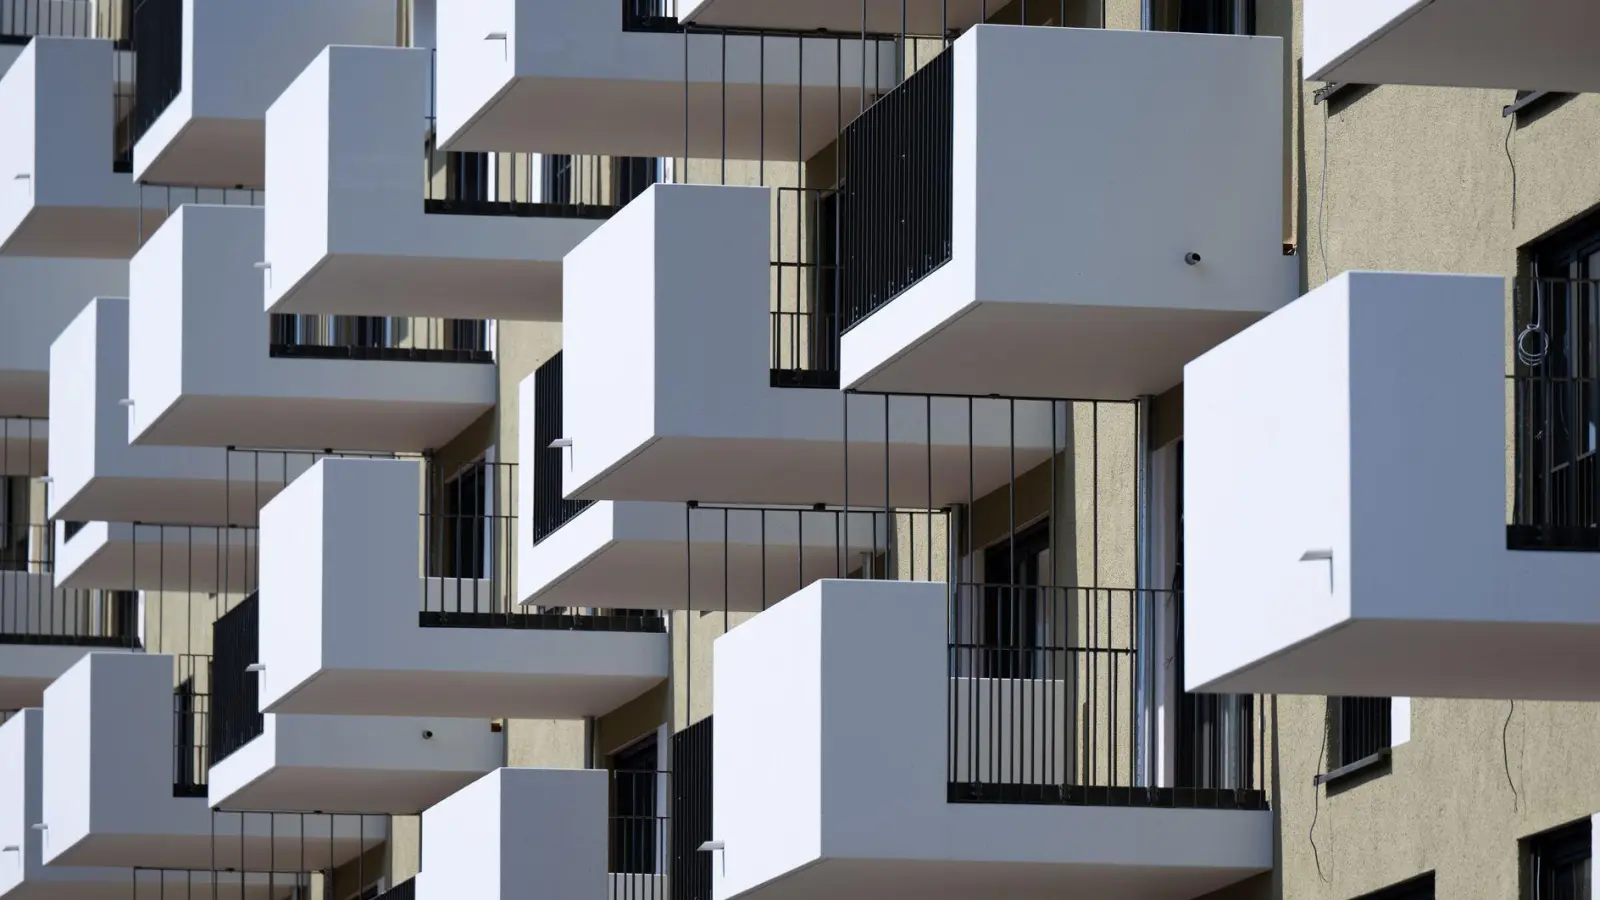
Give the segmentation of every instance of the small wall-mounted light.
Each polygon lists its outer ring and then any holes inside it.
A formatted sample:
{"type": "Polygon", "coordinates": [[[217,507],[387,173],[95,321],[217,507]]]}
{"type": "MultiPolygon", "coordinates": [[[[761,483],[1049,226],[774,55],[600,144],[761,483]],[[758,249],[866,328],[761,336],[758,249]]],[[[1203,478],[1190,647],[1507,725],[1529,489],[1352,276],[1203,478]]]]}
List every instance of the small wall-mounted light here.
{"type": "Polygon", "coordinates": [[[46,831],[48,828],[48,823],[36,823],[31,826],[32,829],[38,831],[46,831]]]}
{"type": "Polygon", "coordinates": [[[1190,252],[1185,254],[1184,261],[1187,265],[1192,266],[1198,265],[1202,261],[1202,257],[1198,252],[1190,252]]]}
{"type": "Polygon", "coordinates": [[[31,180],[31,173],[16,173],[14,176],[15,181],[31,180]]]}
{"type": "Polygon", "coordinates": [[[46,476],[42,476],[38,479],[41,483],[48,484],[53,483],[53,477],[48,475],[44,475],[46,476]]]}
{"type": "Polygon", "coordinates": [[[20,847],[17,845],[8,845],[0,848],[0,853],[20,852],[20,847]]]}
{"type": "Polygon", "coordinates": [[[725,850],[725,842],[718,840],[707,840],[697,848],[698,852],[716,852],[725,850]]]}
{"type": "Polygon", "coordinates": [[[245,667],[245,672],[258,673],[263,672],[267,669],[263,663],[257,662],[249,664],[245,667]]]}
{"type": "Polygon", "coordinates": [[[133,398],[123,398],[118,401],[119,405],[126,408],[131,408],[136,404],[133,398]]]}
{"type": "Polygon", "coordinates": [[[430,740],[434,737],[434,733],[431,729],[427,729],[422,732],[422,736],[424,740],[430,740]]]}
{"type": "Polygon", "coordinates": [[[253,264],[253,268],[260,270],[269,270],[273,267],[270,261],[258,261],[253,264]]]}
{"type": "Polygon", "coordinates": [[[508,37],[507,33],[503,31],[494,31],[485,35],[484,40],[487,41],[506,41],[508,37]]]}
{"type": "Polygon", "coordinates": [[[571,448],[573,445],[573,440],[570,438],[559,438],[554,440],[548,445],[548,449],[560,449],[571,448]]]}

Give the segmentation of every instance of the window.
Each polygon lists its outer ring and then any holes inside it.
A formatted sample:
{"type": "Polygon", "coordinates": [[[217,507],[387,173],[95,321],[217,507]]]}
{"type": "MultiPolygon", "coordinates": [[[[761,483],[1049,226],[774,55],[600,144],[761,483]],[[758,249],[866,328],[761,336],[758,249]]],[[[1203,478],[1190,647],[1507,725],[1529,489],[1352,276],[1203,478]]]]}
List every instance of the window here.
{"type": "Polygon", "coordinates": [[[612,205],[621,208],[641,194],[653,184],[660,181],[660,161],[653,157],[617,157],[612,160],[613,197],[612,205]]]}
{"type": "Polygon", "coordinates": [[[548,203],[569,204],[574,202],[574,157],[566,154],[545,154],[542,158],[542,201],[548,203]]]}
{"type": "Polygon", "coordinates": [[[1154,13],[1154,24],[1157,30],[1212,34],[1234,34],[1253,35],[1255,31],[1255,0],[1158,0],[1154,13]]]}
{"type": "Polygon", "coordinates": [[[658,872],[662,853],[660,849],[658,780],[659,758],[657,736],[653,733],[612,756],[612,785],[610,828],[610,872],[617,873],[654,874],[658,872]]]}
{"type": "Polygon", "coordinates": [[[26,571],[29,564],[30,529],[29,524],[29,482],[25,476],[0,478],[0,570],[26,571]]]}
{"type": "Polygon", "coordinates": [[[1578,821],[1528,838],[1523,841],[1524,874],[1522,896],[1528,900],[1586,900],[1590,899],[1591,819],[1585,818],[1578,821]]]}
{"type": "Polygon", "coordinates": [[[1355,899],[1356,900],[1432,900],[1435,896],[1435,874],[1431,872],[1422,876],[1405,881],[1355,899]]]}
{"type": "Polygon", "coordinates": [[[481,463],[471,464],[439,486],[436,498],[438,514],[431,536],[432,575],[447,578],[481,579],[487,577],[487,555],[490,548],[486,466],[481,463]]]}
{"type": "Polygon", "coordinates": [[[1047,520],[1024,529],[1013,536],[988,547],[984,552],[984,597],[980,625],[982,654],[980,677],[1015,678],[1045,677],[1048,637],[1043,631],[1042,606],[1050,600],[1043,576],[1050,570],[1049,544],[1050,524],[1047,520]]]}
{"type": "Polygon", "coordinates": [[[446,196],[448,200],[467,201],[486,201],[490,199],[489,184],[490,163],[488,153],[466,153],[452,152],[447,154],[446,185],[446,196]]]}
{"type": "Polygon", "coordinates": [[[1332,735],[1334,739],[1333,768],[1338,769],[1366,760],[1390,749],[1391,745],[1391,710],[1392,702],[1390,698],[1339,697],[1329,699],[1334,705],[1333,714],[1336,721],[1332,735]]]}

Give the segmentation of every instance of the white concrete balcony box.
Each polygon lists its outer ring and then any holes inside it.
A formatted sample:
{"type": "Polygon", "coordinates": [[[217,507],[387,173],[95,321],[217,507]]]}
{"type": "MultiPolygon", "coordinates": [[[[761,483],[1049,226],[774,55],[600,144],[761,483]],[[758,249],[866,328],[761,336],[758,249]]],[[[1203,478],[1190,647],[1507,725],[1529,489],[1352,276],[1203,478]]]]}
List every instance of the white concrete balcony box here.
{"type": "MultiPolygon", "coordinates": [[[[6,327],[0,330],[0,417],[29,417],[44,420],[48,415],[50,344],[95,296],[124,296],[127,291],[127,266],[124,260],[30,258],[0,256],[0,320],[6,327]]],[[[6,438],[6,446],[0,447],[0,456],[10,456],[11,423],[0,418],[0,437],[6,438]]],[[[0,465],[10,474],[10,464],[0,465]]]]}
{"type": "MultiPolygon", "coordinates": [[[[89,521],[69,532],[66,521],[57,520],[54,524],[56,586],[61,588],[117,590],[246,593],[254,588],[259,540],[255,528],[208,525],[158,525],[141,523],[89,521]]],[[[243,514],[253,518],[255,510],[248,507],[243,514]]]]}
{"type": "Polygon", "coordinates": [[[1517,490],[1508,437],[1506,288],[1502,278],[1352,272],[1336,278],[1190,364],[1185,377],[1185,669],[1189,690],[1302,694],[1577,700],[1600,700],[1600,662],[1592,652],[1600,627],[1593,586],[1600,577],[1600,553],[1519,549],[1507,517],[1517,490]]]}
{"type": "MultiPolygon", "coordinates": [[[[48,514],[54,520],[95,523],[170,522],[196,526],[249,525],[255,522],[256,508],[309,463],[309,456],[228,451],[220,447],[130,446],[129,371],[129,300],[117,298],[94,298],[50,346],[50,405],[52,430],[62,438],[50,444],[48,514]]],[[[134,544],[132,527],[110,528],[89,526],[62,545],[65,576],[70,576],[94,554],[84,548],[118,545],[130,555],[134,544]]],[[[167,543],[168,566],[186,556],[200,529],[147,528],[140,531],[140,542],[167,543]]],[[[162,568],[152,563],[146,570],[156,574],[162,568]]],[[[126,576],[132,565],[118,568],[126,576]]],[[[109,587],[131,588],[126,582],[109,587]]]]}
{"type": "Polygon", "coordinates": [[[1005,4],[974,0],[820,0],[802,5],[773,0],[680,0],[675,7],[680,20],[704,28],[748,28],[799,31],[825,30],[849,34],[862,32],[865,11],[865,30],[871,34],[898,35],[903,31],[909,35],[936,35],[963,30],[983,20],[985,14],[997,13],[1005,4]]]}
{"type": "Polygon", "coordinates": [[[352,859],[381,836],[382,823],[355,817],[289,816],[212,812],[205,796],[175,796],[177,718],[174,699],[174,658],[163,654],[92,654],[85,657],[45,691],[44,708],[42,833],[45,865],[265,869],[271,860],[295,860],[303,870],[322,869],[352,859]]]}
{"type": "Polygon", "coordinates": [[[115,172],[118,90],[131,95],[131,65],[114,53],[112,41],[76,38],[35,37],[0,79],[0,120],[8,125],[0,141],[0,253],[8,256],[128,259],[138,246],[141,189],[125,171],[115,172]]]}
{"type": "Polygon", "coordinates": [[[597,219],[572,216],[455,214],[424,211],[423,150],[432,122],[432,61],[429,49],[329,47],[277,98],[267,115],[267,181],[273,202],[266,207],[265,292],[268,311],[560,320],[562,257],[595,228],[597,219]]]}
{"type": "MultiPolygon", "coordinates": [[[[687,512],[681,503],[610,500],[591,503],[549,533],[541,533],[536,514],[518,517],[518,599],[543,606],[757,611],[799,588],[797,583],[840,574],[841,551],[850,568],[858,564],[862,553],[877,553],[888,546],[884,516],[868,512],[849,512],[849,527],[840,529],[846,515],[840,510],[704,509],[687,512]]],[[[523,380],[519,389],[518,509],[529,511],[544,507],[538,500],[546,490],[559,495],[560,478],[547,487],[540,483],[540,459],[560,452],[537,444],[535,379],[547,377],[546,367],[523,380]]]]}
{"type": "Polygon", "coordinates": [[[335,4],[317,0],[286,0],[267,5],[234,3],[227,0],[193,0],[182,5],[181,23],[171,22],[173,33],[162,35],[163,57],[147,65],[165,75],[175,93],[138,139],[132,156],[135,181],[226,188],[263,186],[265,117],[268,107],[317,55],[330,44],[394,45],[397,33],[397,7],[387,0],[344,0],[335,4]]]}
{"type": "Polygon", "coordinates": [[[894,507],[937,508],[1004,484],[1015,458],[1016,472],[1026,471],[1065,447],[1064,406],[1040,402],[1011,404],[1005,401],[851,395],[847,422],[844,395],[835,390],[773,387],[770,350],[772,189],[763,187],[656,184],[626,206],[567,257],[564,274],[562,425],[570,446],[562,472],[564,495],[576,499],[774,504],[884,506],[886,477],[894,507]],[[844,477],[846,435],[849,441],[849,478],[844,477]]]}
{"type": "Polygon", "coordinates": [[[495,370],[492,363],[403,359],[327,359],[272,355],[272,321],[262,305],[260,263],[264,236],[263,209],[253,207],[183,205],[149,240],[130,263],[129,441],[143,445],[236,446],[299,449],[341,448],[380,451],[417,451],[441,446],[495,404],[495,370]]]}
{"type": "Polygon", "coordinates": [[[1097,29],[979,25],[953,42],[950,59],[931,62],[851,127],[869,130],[887,123],[909,135],[902,143],[855,142],[863,168],[889,168],[893,178],[852,178],[850,204],[891,209],[891,219],[925,222],[878,272],[846,273],[847,313],[841,351],[841,384],[867,390],[1124,400],[1165,390],[1180,382],[1182,364],[1294,297],[1295,261],[1282,255],[1282,48],[1279,39],[1097,29]],[[895,187],[908,178],[919,186],[908,192],[895,187]]]}
{"type": "Polygon", "coordinates": [[[607,713],[664,680],[668,673],[668,642],[664,632],[587,629],[582,622],[543,626],[514,613],[498,622],[473,619],[464,607],[458,623],[437,621],[424,611],[453,610],[463,596],[490,598],[495,592],[487,579],[423,577],[422,473],[419,461],[324,458],[263,509],[260,604],[261,710],[280,713],[539,718],[574,718],[607,713]]]}
{"type": "Polygon", "coordinates": [[[128,896],[131,875],[127,869],[43,865],[42,853],[45,834],[31,826],[42,820],[43,768],[43,711],[36,708],[18,711],[0,727],[0,847],[6,848],[0,861],[0,896],[10,900],[121,900],[128,896]]]}
{"type": "Polygon", "coordinates": [[[1600,25],[1600,10],[1584,0],[1307,0],[1304,6],[1304,70],[1309,80],[1361,84],[1404,84],[1555,91],[1583,93],[1600,91],[1600,63],[1584,36],[1600,25]]]}
{"type": "Polygon", "coordinates": [[[208,776],[209,801],[212,808],[296,811],[315,809],[358,810],[370,813],[417,814],[501,765],[505,758],[504,734],[492,731],[488,720],[403,718],[375,716],[290,716],[265,714],[262,733],[211,766],[208,776]]]}
{"type": "Polygon", "coordinates": [[[842,114],[847,116],[867,102],[897,83],[895,46],[891,41],[813,38],[708,33],[674,33],[627,21],[626,8],[581,0],[443,0],[438,5],[438,132],[443,148],[461,151],[486,150],[680,157],[685,153],[685,97],[689,106],[688,157],[783,160],[807,159],[834,140],[842,114]]]}
{"type": "Polygon", "coordinates": [[[492,771],[424,812],[421,825],[428,837],[422,848],[421,871],[416,877],[417,900],[519,900],[528,896],[529,885],[538,885],[538,895],[576,900],[607,900],[607,773],[602,770],[502,768],[492,771]]]}
{"type": "MultiPolygon", "coordinates": [[[[953,735],[949,723],[968,692],[950,672],[948,587],[941,583],[824,579],[717,638],[714,653],[713,838],[725,846],[713,868],[713,898],[872,897],[892,883],[896,894],[978,899],[1000,896],[1197,897],[1272,868],[1274,825],[1271,810],[951,801],[953,745],[1010,759],[1004,745],[989,743],[1018,708],[1046,706],[1020,699],[1008,713],[971,715],[966,721],[991,729],[953,735]]],[[[1027,679],[986,679],[980,695],[1002,697],[1008,683],[1020,694],[1027,679]]],[[[1007,779],[1024,787],[1036,776],[1016,770],[1007,779]]]]}

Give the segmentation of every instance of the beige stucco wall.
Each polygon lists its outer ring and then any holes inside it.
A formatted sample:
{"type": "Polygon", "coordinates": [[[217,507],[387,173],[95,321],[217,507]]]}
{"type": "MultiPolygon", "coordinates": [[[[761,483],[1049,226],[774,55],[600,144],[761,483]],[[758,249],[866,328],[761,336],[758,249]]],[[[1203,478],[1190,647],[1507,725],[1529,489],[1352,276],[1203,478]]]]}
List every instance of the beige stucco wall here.
{"type": "MultiPolygon", "coordinates": [[[[1360,268],[1512,275],[1518,271],[1518,248],[1600,202],[1600,96],[1581,96],[1514,130],[1500,112],[1514,92],[1381,86],[1333,113],[1309,100],[1314,85],[1295,85],[1304,140],[1296,140],[1298,221],[1306,288],[1346,270],[1360,268]],[[1513,224],[1512,160],[1517,174],[1513,224]]],[[[1280,697],[1283,897],[1341,900],[1435,869],[1439,896],[1463,900],[1518,896],[1518,839],[1600,810],[1600,749],[1592,738],[1600,726],[1600,705],[1414,699],[1411,742],[1396,749],[1390,773],[1331,796],[1311,785],[1324,744],[1325,701],[1318,697],[1280,697]]],[[[1286,23],[1298,72],[1300,22],[1298,2],[1262,0],[1262,22],[1286,23]]]]}

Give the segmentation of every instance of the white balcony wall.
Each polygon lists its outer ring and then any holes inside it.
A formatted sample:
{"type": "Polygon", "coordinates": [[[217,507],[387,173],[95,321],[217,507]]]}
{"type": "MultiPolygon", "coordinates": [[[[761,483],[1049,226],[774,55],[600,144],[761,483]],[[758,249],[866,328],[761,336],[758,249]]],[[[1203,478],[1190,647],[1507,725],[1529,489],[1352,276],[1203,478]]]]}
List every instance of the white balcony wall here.
{"type": "Polygon", "coordinates": [[[524,900],[535,890],[533,896],[574,900],[607,900],[608,792],[606,771],[502,768],[489,773],[426,811],[421,825],[428,838],[422,848],[421,871],[416,880],[417,900],[524,900]]]}
{"type": "Polygon", "coordinates": [[[138,245],[140,194],[141,188],[126,174],[113,172],[114,140],[114,50],[110,40],[40,37],[32,39],[0,80],[0,119],[7,127],[0,139],[0,255],[31,257],[129,258],[138,245]]]}
{"type": "Polygon", "coordinates": [[[623,209],[566,258],[563,336],[563,426],[572,443],[562,475],[565,495],[587,499],[853,505],[857,507],[939,507],[1005,484],[1012,467],[1024,472],[1066,447],[1065,406],[1022,402],[1012,404],[951,398],[848,396],[837,391],[770,387],[772,190],[760,187],[656,184],[623,209]],[[849,480],[843,449],[849,436],[849,480]]]}
{"type": "Polygon", "coordinates": [[[121,900],[128,896],[130,873],[124,869],[94,867],[44,866],[42,856],[44,833],[32,827],[42,815],[43,711],[35,708],[19,711],[0,727],[0,849],[0,889],[0,896],[10,900],[121,900]]]}
{"type": "Polygon", "coordinates": [[[422,150],[432,124],[432,53],[426,49],[331,47],[321,52],[267,112],[267,180],[273,202],[266,207],[265,304],[270,311],[559,320],[561,308],[561,259],[598,224],[596,219],[424,213],[422,150]]]}
{"type": "MultiPolygon", "coordinates": [[[[420,462],[326,458],[298,479],[263,510],[261,573],[261,709],[270,712],[360,715],[415,715],[465,717],[566,718],[605,714],[662,681],[669,672],[666,634],[502,628],[419,627],[423,602],[420,462]]],[[[459,587],[470,595],[476,588],[460,580],[429,578],[434,610],[459,587]]]]}
{"type": "Polygon", "coordinates": [[[417,814],[501,765],[505,758],[504,732],[493,732],[487,720],[325,716],[285,716],[266,714],[263,733],[212,766],[208,778],[209,800],[212,808],[297,811],[312,809],[357,810],[369,813],[417,814]]]}
{"type": "MultiPolygon", "coordinates": [[[[858,565],[862,553],[876,553],[889,545],[883,516],[853,512],[841,534],[842,512],[742,510],[687,512],[683,504],[660,502],[598,501],[535,544],[532,514],[518,517],[518,599],[543,606],[757,611],[800,588],[802,582],[840,574],[841,552],[847,569],[858,565]]],[[[534,511],[537,459],[549,449],[536,447],[534,437],[535,397],[532,374],[519,385],[518,509],[534,511]]]]}
{"type": "Polygon", "coordinates": [[[50,403],[53,431],[62,438],[50,444],[48,515],[62,520],[114,522],[159,521],[201,525],[254,523],[257,504],[273,496],[288,479],[309,464],[309,457],[229,452],[222,448],[129,445],[131,412],[122,402],[129,394],[129,300],[99,297],[91,301],[50,346],[50,403]]]}
{"type": "Polygon", "coordinates": [[[1508,472],[1505,287],[1502,278],[1348,272],[1316,290],[1187,366],[1185,382],[1185,671],[1188,690],[1301,694],[1587,700],[1600,699],[1600,664],[1589,649],[1600,634],[1600,610],[1592,601],[1600,554],[1507,550],[1508,472]]]}
{"type": "Polygon", "coordinates": [[[133,177],[140,182],[225,187],[263,187],[265,118],[268,107],[317,55],[330,44],[393,45],[397,34],[397,6],[390,0],[279,0],[270,4],[242,4],[225,0],[191,0],[182,5],[181,86],[175,98],[141,137],[134,148],[133,177]]]}
{"type": "MultiPolygon", "coordinates": [[[[127,263],[123,260],[33,258],[0,256],[0,320],[6,327],[0,330],[0,416],[48,417],[49,346],[95,296],[124,296],[127,291],[127,263]]],[[[0,422],[0,433],[8,429],[0,422]]]]}
{"type": "Polygon", "coordinates": [[[265,869],[271,860],[303,860],[306,871],[351,859],[382,838],[382,821],[361,823],[357,818],[244,816],[229,813],[213,816],[205,798],[174,797],[174,658],[166,655],[93,653],[76,664],[44,692],[43,857],[45,865],[265,869]]]}
{"type": "Polygon", "coordinates": [[[841,120],[898,82],[894,43],[845,39],[738,35],[625,32],[618,5],[584,0],[438,0],[438,130],[442,145],[452,150],[497,150],[669,157],[684,156],[687,102],[689,157],[783,160],[807,159],[835,140],[841,120]]]}
{"type": "Polygon", "coordinates": [[[440,447],[495,404],[495,370],[491,364],[442,362],[276,358],[269,355],[269,317],[262,305],[259,263],[265,234],[261,208],[185,205],[144,246],[130,264],[129,396],[135,402],[129,417],[129,440],[140,444],[411,451],[440,447]]]}
{"type": "Polygon", "coordinates": [[[813,584],[715,641],[713,838],[726,845],[713,867],[713,897],[880,897],[888,884],[897,892],[960,898],[1062,894],[1162,898],[1192,898],[1272,868],[1274,823],[1271,812],[946,802],[950,771],[948,721],[952,692],[965,684],[950,679],[946,587],[939,584],[831,579],[813,584]]]}
{"type": "Polygon", "coordinates": [[[851,328],[842,338],[841,383],[868,390],[1125,400],[1164,391],[1181,381],[1182,364],[1294,297],[1296,262],[1282,255],[1282,47],[1279,39],[1114,30],[980,25],[953,44],[952,242],[948,261],[851,328]]]}
{"type": "Polygon", "coordinates": [[[1362,84],[1400,84],[1559,91],[1579,93],[1600,91],[1600,63],[1588,38],[1600,24],[1600,9],[1584,0],[1304,0],[1304,70],[1308,80],[1362,84]]]}

